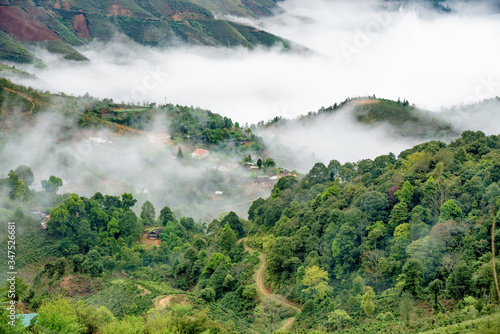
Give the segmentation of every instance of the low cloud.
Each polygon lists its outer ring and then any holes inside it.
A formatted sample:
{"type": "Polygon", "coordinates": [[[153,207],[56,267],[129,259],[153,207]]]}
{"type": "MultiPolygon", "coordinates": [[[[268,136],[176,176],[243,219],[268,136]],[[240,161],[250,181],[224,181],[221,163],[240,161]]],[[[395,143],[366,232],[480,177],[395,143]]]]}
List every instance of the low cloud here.
{"type": "MultiPolygon", "coordinates": [[[[392,99],[404,98],[422,108],[438,111],[457,105],[473,103],[500,95],[499,85],[484,86],[484,77],[500,78],[500,44],[494,43],[500,34],[500,17],[491,2],[481,2],[479,6],[457,1],[446,2],[454,11],[448,15],[417,6],[402,8],[386,6],[386,1],[366,0],[355,1],[287,0],[280,4],[286,10],[274,17],[248,23],[307,47],[309,52],[291,52],[278,48],[234,49],[179,45],[163,48],[149,48],[120,38],[108,43],[96,41],[78,49],[91,61],[84,63],[69,62],[41,50],[37,54],[48,67],[42,69],[34,67],[26,68],[39,78],[15,80],[42,90],[78,95],[88,94],[102,98],[112,98],[116,102],[150,102],[198,106],[229,117],[241,124],[267,120],[277,116],[292,118],[351,97],[372,95],[392,99]]],[[[416,143],[412,141],[396,141],[386,133],[386,128],[366,128],[356,124],[345,111],[326,120],[321,117],[302,127],[297,125],[262,132],[271,153],[286,167],[306,171],[317,161],[339,160],[345,162],[400,151],[416,143]]],[[[104,175],[111,181],[114,177],[133,188],[157,189],[158,196],[184,186],[195,192],[207,179],[203,169],[182,166],[168,157],[170,152],[143,148],[143,143],[122,139],[111,152],[104,146],[93,147],[90,157],[71,169],[61,170],[61,176],[68,179],[67,188],[86,180],[92,183],[92,177],[104,175]],[[81,174],[88,179],[71,180],[81,174]]],[[[18,156],[12,155],[0,165],[5,172],[23,163],[36,168],[40,179],[57,173],[56,156],[64,157],[54,137],[47,136],[48,127],[42,124],[17,142],[8,143],[8,150],[26,150],[18,156]],[[35,143],[42,147],[33,153],[35,143]]],[[[491,121],[496,109],[492,107],[476,115],[473,122],[459,121],[460,116],[449,111],[444,114],[460,128],[487,129],[487,133],[500,133],[500,124],[491,121]]],[[[112,181],[100,182],[100,191],[119,192],[112,181]]],[[[166,205],[167,200],[159,199],[157,205],[166,205]]],[[[180,201],[172,207],[181,207],[185,202],[180,201]]],[[[64,148],[76,150],[74,143],[64,148]]]]}
{"type": "MultiPolygon", "coordinates": [[[[131,137],[120,136],[105,129],[95,130],[73,130],[68,134],[61,130],[64,126],[71,125],[73,121],[55,112],[47,111],[37,115],[32,124],[4,136],[4,142],[0,149],[0,176],[5,177],[9,170],[13,170],[22,164],[31,167],[35,175],[34,190],[42,191],[40,182],[52,175],[60,177],[64,184],[59,193],[69,192],[89,197],[98,191],[104,194],[120,196],[125,192],[132,193],[138,202],[135,208],[138,213],[143,202],[148,200],[155,204],[157,215],[164,206],[169,206],[173,210],[179,210],[179,214],[209,221],[224,212],[234,211],[244,217],[253,200],[261,196],[268,196],[269,189],[253,184],[252,174],[240,165],[238,157],[225,155],[223,159],[218,159],[214,151],[204,160],[190,159],[190,149],[184,153],[185,158],[181,160],[176,157],[178,146],[166,144],[151,144],[145,134],[131,137]],[[216,196],[215,191],[223,191],[222,195],[216,196]]],[[[169,127],[164,117],[157,117],[152,127],[154,133],[166,132],[169,127]]]]}
{"type": "Polygon", "coordinates": [[[293,168],[303,173],[307,172],[317,162],[328,164],[330,160],[335,159],[343,163],[348,162],[353,162],[369,158],[373,159],[377,156],[392,153],[398,154],[405,149],[421,142],[422,140],[409,138],[405,139],[394,135],[394,129],[386,124],[380,124],[376,126],[367,126],[354,121],[353,106],[349,105],[332,114],[325,113],[311,119],[289,122],[284,125],[265,128],[258,132],[269,145],[269,152],[284,167],[293,168]]]}
{"type": "Polygon", "coordinates": [[[44,69],[30,68],[41,80],[24,82],[40,89],[79,95],[89,92],[93,96],[112,98],[117,101],[152,102],[200,106],[242,122],[256,122],[278,116],[292,117],[333,104],[347,97],[375,94],[390,99],[405,98],[421,107],[436,110],[462,103],[479,86],[481,76],[492,75],[500,76],[497,64],[500,54],[500,44],[492,42],[500,35],[500,17],[486,6],[476,6],[482,10],[470,11],[467,2],[451,2],[456,12],[445,14],[414,6],[403,9],[387,9],[384,1],[364,1],[287,0],[281,4],[285,12],[274,17],[252,22],[257,26],[309,48],[312,52],[304,53],[284,52],[280,49],[257,49],[252,51],[242,48],[233,49],[179,46],[162,49],[144,47],[122,39],[109,43],[94,42],[80,49],[92,62],[83,64],[63,61],[58,57],[43,52],[39,54],[48,66],[44,69]]]}

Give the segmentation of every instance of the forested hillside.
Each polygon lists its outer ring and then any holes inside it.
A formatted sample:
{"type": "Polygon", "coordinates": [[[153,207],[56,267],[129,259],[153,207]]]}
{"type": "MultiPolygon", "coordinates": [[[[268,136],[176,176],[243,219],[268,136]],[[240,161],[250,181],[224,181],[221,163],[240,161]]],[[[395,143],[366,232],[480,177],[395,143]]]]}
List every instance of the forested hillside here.
{"type": "Polygon", "coordinates": [[[276,36],[255,28],[221,19],[216,19],[212,13],[219,15],[228,14],[244,17],[254,17],[270,16],[277,7],[274,0],[260,0],[244,1],[234,0],[218,2],[179,0],[123,1],[63,1],[59,0],[39,1],[5,1],[0,1],[0,59],[22,63],[28,63],[34,61],[34,56],[26,47],[41,46],[54,53],[63,54],[66,59],[77,60],[87,60],[84,56],[78,53],[73,47],[82,45],[93,40],[110,40],[118,35],[123,35],[140,44],[151,46],[164,46],[181,41],[185,43],[227,47],[240,46],[248,47],[280,45],[289,48],[288,42],[276,36]]]}
{"type": "MultiPolygon", "coordinates": [[[[339,103],[336,103],[328,107],[323,107],[315,112],[309,112],[292,120],[277,117],[267,122],[261,121],[257,125],[264,128],[287,126],[293,125],[298,126],[307,126],[308,124],[317,120],[326,121],[330,121],[331,117],[346,111],[350,113],[352,119],[368,128],[378,126],[385,126],[390,134],[396,137],[406,137],[417,138],[426,140],[435,139],[449,140],[458,136],[459,132],[450,124],[446,121],[446,117],[444,117],[438,113],[422,109],[410,104],[406,99],[394,101],[373,96],[368,96],[364,97],[348,98],[339,103]]],[[[463,112],[468,113],[468,109],[463,112]]],[[[450,116],[451,112],[446,116],[450,116]]]]}
{"type": "MultiPolygon", "coordinates": [[[[248,243],[268,254],[268,282],[276,291],[304,305],[301,316],[297,318],[298,327],[304,329],[318,328],[321,324],[338,322],[340,328],[345,320],[347,328],[361,326],[366,330],[375,331],[395,326],[394,318],[405,320],[405,327],[399,327],[400,332],[416,332],[470,319],[494,310],[499,297],[493,283],[492,264],[491,227],[498,215],[500,168],[500,137],[494,136],[486,137],[483,133],[466,131],[460,138],[448,144],[436,141],[425,143],[403,152],[397,158],[391,154],[374,159],[342,164],[334,159],[326,166],[318,162],[299,183],[292,179],[281,179],[275,188],[271,199],[254,201],[248,216],[257,226],[254,237],[250,237],[248,243]]],[[[498,255],[500,238],[496,234],[495,245],[498,255]]]]}
{"type": "MultiPolygon", "coordinates": [[[[62,182],[56,175],[42,181],[43,192],[31,189],[34,177],[29,167],[20,166],[0,182],[6,196],[2,199],[2,218],[16,223],[18,238],[17,258],[22,280],[18,280],[20,306],[25,313],[38,312],[37,321],[25,330],[18,326],[17,331],[89,333],[164,333],[166,329],[181,333],[210,333],[272,332],[281,328],[291,333],[344,331],[350,333],[388,331],[402,333],[441,329],[449,332],[496,333],[500,319],[497,315],[499,297],[494,285],[491,235],[500,203],[500,136],[486,136],[480,132],[464,132],[460,138],[448,144],[434,141],[419,145],[396,156],[392,154],[345,164],[332,160],[327,167],[319,162],[300,180],[290,176],[280,178],[268,200],[259,199],[251,206],[247,222],[231,211],[207,225],[187,217],[178,217],[169,207],[155,208],[149,200],[138,209],[133,195],[111,196],[98,193],[89,198],[72,194],[57,194],[62,182]],[[46,231],[40,227],[41,214],[31,212],[37,208],[49,216],[46,231]],[[159,233],[159,240],[147,238],[147,233],[159,233]],[[278,296],[267,296],[270,290],[278,296]]],[[[500,250],[498,232],[494,242],[496,255],[500,250]]],[[[7,235],[2,231],[2,248],[7,235]]]]}

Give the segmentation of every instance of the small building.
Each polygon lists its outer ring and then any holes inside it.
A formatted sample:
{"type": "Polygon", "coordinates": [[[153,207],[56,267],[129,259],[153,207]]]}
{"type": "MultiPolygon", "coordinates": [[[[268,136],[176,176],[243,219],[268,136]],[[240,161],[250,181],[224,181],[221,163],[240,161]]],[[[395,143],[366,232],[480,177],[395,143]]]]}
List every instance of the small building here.
{"type": "Polygon", "coordinates": [[[157,228],[149,232],[148,233],[148,239],[159,239],[159,236],[162,232],[162,228],[157,228]]]}
{"type": "Polygon", "coordinates": [[[168,142],[171,138],[171,136],[170,135],[166,133],[161,133],[163,134],[150,135],[148,138],[149,143],[154,144],[160,144],[168,142]]]}
{"type": "Polygon", "coordinates": [[[250,166],[249,169],[251,171],[258,171],[261,169],[257,166],[250,166]]]}
{"type": "Polygon", "coordinates": [[[89,137],[82,140],[86,143],[97,144],[112,144],[112,141],[109,141],[103,138],[99,137],[89,137]]]}
{"type": "Polygon", "coordinates": [[[214,195],[215,194],[217,196],[221,196],[223,193],[223,191],[215,191],[214,195]]]}
{"type": "Polygon", "coordinates": [[[202,149],[197,149],[191,153],[191,157],[193,158],[202,159],[208,156],[209,155],[209,151],[202,149]]]}
{"type": "Polygon", "coordinates": [[[267,176],[259,176],[254,179],[254,181],[255,183],[260,184],[266,184],[271,182],[271,179],[267,176]]]}

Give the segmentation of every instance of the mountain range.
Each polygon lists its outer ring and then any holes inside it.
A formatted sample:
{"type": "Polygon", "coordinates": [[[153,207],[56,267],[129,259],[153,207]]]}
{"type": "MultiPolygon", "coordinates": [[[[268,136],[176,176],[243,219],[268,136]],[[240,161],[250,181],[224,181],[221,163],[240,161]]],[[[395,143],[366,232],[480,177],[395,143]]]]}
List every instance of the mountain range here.
{"type": "Polygon", "coordinates": [[[87,60],[84,56],[78,53],[73,47],[82,45],[93,40],[109,40],[118,35],[124,35],[138,43],[150,46],[161,46],[177,42],[225,47],[240,46],[252,48],[258,45],[271,46],[278,44],[288,48],[288,42],[276,36],[255,28],[217,18],[226,14],[249,18],[254,18],[272,15],[273,11],[278,8],[275,0],[226,0],[214,1],[196,0],[192,1],[182,0],[129,0],[105,1],[81,0],[77,1],[51,0],[42,1],[20,0],[0,0],[0,59],[22,63],[32,62],[35,56],[28,50],[33,44],[43,46],[52,52],[64,54],[66,59],[79,60],[87,60]]]}

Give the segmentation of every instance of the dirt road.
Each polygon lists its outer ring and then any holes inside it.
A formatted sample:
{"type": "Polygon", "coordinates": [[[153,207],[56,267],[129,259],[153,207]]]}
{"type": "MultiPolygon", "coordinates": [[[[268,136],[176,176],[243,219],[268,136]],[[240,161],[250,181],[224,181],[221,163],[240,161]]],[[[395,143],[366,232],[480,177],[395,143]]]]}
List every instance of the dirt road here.
{"type": "MultiPolygon", "coordinates": [[[[261,265],[258,271],[256,279],[256,283],[258,288],[263,295],[272,299],[278,303],[283,305],[296,311],[301,312],[300,304],[299,305],[287,300],[283,297],[279,298],[279,295],[274,294],[265,287],[264,279],[264,275],[266,266],[266,262],[263,255],[258,255],[261,262],[261,265]]],[[[290,317],[281,328],[285,330],[289,328],[295,320],[295,317],[290,317]]],[[[246,242],[247,238],[243,238],[238,241],[238,244],[243,242],[245,250],[251,254],[255,251],[247,246],[246,242]]]]}

